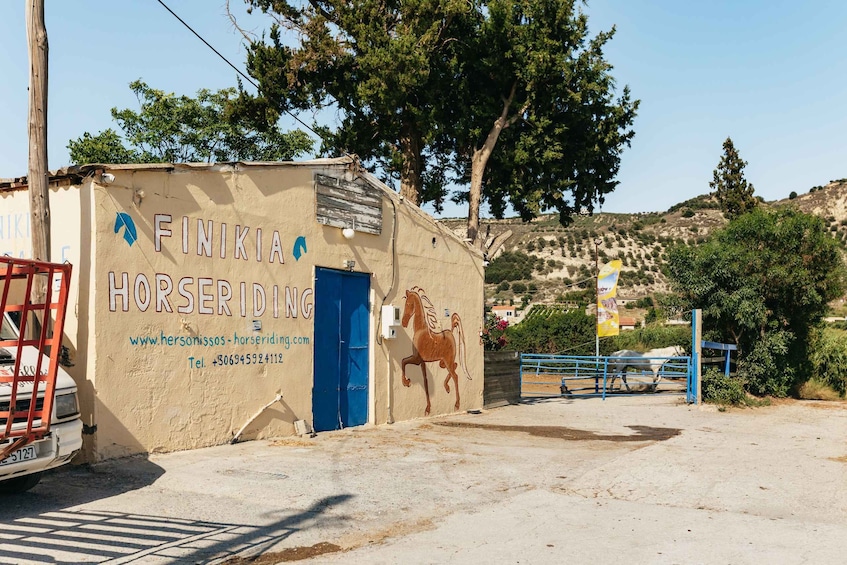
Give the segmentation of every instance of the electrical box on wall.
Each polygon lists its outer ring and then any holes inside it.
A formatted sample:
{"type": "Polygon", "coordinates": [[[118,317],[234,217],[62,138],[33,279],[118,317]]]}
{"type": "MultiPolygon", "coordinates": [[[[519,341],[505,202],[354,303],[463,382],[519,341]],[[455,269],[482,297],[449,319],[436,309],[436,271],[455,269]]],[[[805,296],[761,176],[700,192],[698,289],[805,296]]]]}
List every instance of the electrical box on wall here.
{"type": "Polygon", "coordinates": [[[397,337],[397,331],[400,325],[400,309],[392,305],[383,305],[381,312],[381,334],[384,339],[393,339],[397,337]]]}

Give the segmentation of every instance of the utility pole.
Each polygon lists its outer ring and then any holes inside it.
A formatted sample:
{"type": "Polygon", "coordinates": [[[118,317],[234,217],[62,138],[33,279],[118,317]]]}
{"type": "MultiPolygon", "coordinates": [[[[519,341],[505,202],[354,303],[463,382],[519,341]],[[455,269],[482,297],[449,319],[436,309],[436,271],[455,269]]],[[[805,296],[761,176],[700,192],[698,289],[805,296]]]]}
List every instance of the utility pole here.
{"type": "MultiPolygon", "coordinates": [[[[47,146],[48,57],[48,40],[45,22],[44,0],[26,0],[26,20],[29,58],[30,64],[28,133],[29,145],[28,175],[27,179],[30,198],[31,221],[32,258],[41,261],[50,261],[50,221],[47,146]]],[[[43,299],[46,295],[46,286],[50,281],[40,281],[33,294],[43,299]]]]}

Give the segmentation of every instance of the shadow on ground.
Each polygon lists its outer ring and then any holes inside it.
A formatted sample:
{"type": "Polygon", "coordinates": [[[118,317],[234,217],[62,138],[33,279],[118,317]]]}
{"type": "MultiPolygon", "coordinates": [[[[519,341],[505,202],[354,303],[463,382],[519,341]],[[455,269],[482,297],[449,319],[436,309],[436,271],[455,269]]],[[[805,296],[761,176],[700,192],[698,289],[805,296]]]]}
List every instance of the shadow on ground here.
{"type": "MultiPolygon", "coordinates": [[[[0,564],[41,563],[75,564],[80,563],[108,563],[112,565],[127,563],[248,563],[250,556],[260,555],[294,533],[312,527],[323,527],[348,519],[344,516],[326,516],[327,511],[354,498],[350,493],[323,497],[304,510],[283,515],[268,524],[256,525],[212,522],[105,510],[80,509],[84,505],[152,485],[165,472],[162,468],[142,457],[134,457],[93,466],[70,467],[46,474],[39,485],[27,493],[0,497],[0,564]],[[232,561],[235,556],[249,559],[232,561]]],[[[334,551],[336,548],[320,547],[312,551],[334,551]]],[[[302,548],[307,554],[311,548],[302,548]]]]}
{"type": "Polygon", "coordinates": [[[470,428],[501,432],[520,432],[529,434],[533,436],[574,441],[598,441],[621,442],[661,441],[669,439],[681,433],[681,429],[632,425],[627,427],[635,432],[634,434],[601,434],[593,431],[557,426],[530,426],[483,424],[450,421],[452,422],[436,422],[435,425],[453,428],[470,428]]]}

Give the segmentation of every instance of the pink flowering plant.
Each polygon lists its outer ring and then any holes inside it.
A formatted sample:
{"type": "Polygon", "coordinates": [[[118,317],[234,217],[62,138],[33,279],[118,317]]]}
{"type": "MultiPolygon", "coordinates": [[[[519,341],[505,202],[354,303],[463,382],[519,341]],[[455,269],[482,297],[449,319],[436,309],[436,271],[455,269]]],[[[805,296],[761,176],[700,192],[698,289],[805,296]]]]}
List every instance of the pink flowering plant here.
{"type": "Polygon", "coordinates": [[[484,349],[490,351],[496,351],[501,349],[506,345],[507,341],[505,334],[508,325],[508,321],[499,317],[492,313],[487,313],[485,317],[485,321],[481,336],[484,349]]]}

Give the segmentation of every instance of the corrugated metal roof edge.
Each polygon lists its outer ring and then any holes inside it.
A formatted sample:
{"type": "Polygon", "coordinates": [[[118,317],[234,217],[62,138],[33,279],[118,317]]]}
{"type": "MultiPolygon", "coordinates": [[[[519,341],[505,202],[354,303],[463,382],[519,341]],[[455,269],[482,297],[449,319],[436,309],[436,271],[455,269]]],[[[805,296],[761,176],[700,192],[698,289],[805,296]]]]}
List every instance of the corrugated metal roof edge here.
{"type": "MultiPolygon", "coordinates": [[[[136,171],[175,170],[201,170],[236,166],[252,167],[303,166],[307,167],[348,165],[358,163],[358,159],[352,155],[342,157],[324,158],[301,161],[283,161],[257,162],[241,161],[217,163],[154,163],[132,164],[90,164],[65,167],[48,172],[50,182],[68,181],[71,183],[80,181],[95,171],[122,170],[136,171]]],[[[418,207],[405,202],[397,193],[371,173],[361,169],[358,174],[369,183],[381,190],[398,205],[407,205],[409,209],[434,225],[446,236],[458,242],[481,257],[485,257],[483,252],[455,234],[455,233],[418,207]]],[[[8,179],[0,179],[0,191],[22,189],[27,187],[27,176],[8,179]]]]}
{"type": "MultiPolygon", "coordinates": [[[[81,179],[98,170],[152,171],[161,170],[171,171],[178,170],[196,170],[213,169],[236,166],[252,167],[297,166],[319,166],[346,165],[355,162],[355,157],[346,157],[314,159],[302,161],[282,161],[256,162],[242,161],[207,163],[159,163],[119,164],[99,163],[80,165],[67,166],[48,172],[50,182],[56,182],[68,179],[81,179]]],[[[0,190],[13,188],[22,188],[27,186],[27,176],[10,178],[0,178],[0,190]]]]}

